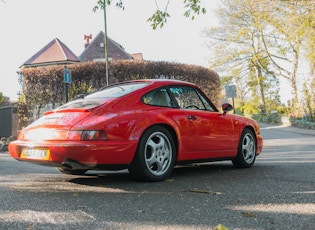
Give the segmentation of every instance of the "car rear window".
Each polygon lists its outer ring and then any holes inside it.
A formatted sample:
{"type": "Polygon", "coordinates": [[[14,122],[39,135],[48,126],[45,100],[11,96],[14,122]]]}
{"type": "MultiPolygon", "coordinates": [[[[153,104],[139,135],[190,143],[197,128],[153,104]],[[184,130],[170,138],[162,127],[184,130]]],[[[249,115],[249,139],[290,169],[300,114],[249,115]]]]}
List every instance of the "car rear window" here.
{"type": "Polygon", "coordinates": [[[79,99],[77,100],[76,100],[69,102],[68,103],[63,105],[56,109],[56,111],[60,110],[69,109],[91,109],[100,105],[104,103],[104,100],[94,100],[96,99],[90,100],[83,99],[79,99]]]}
{"type": "Polygon", "coordinates": [[[102,90],[96,92],[86,96],[83,98],[72,101],[69,102],[63,105],[56,109],[56,111],[60,110],[71,109],[91,109],[96,107],[102,104],[106,101],[112,100],[109,98],[117,98],[123,96],[136,90],[144,87],[148,85],[150,83],[144,82],[137,82],[135,83],[127,83],[119,84],[107,87],[102,90]]]}
{"type": "Polygon", "coordinates": [[[94,98],[117,98],[125,95],[139,89],[144,87],[148,85],[150,83],[144,82],[139,82],[135,83],[128,83],[115,85],[107,87],[106,88],[102,90],[91,94],[86,96],[85,98],[89,99],[94,98]]]}

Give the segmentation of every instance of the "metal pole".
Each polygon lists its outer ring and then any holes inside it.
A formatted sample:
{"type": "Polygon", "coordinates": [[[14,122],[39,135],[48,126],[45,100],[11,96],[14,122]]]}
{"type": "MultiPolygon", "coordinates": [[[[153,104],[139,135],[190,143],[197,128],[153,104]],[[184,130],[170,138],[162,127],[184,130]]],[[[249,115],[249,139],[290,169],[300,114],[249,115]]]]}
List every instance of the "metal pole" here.
{"type": "Polygon", "coordinates": [[[107,87],[109,84],[109,80],[108,63],[108,44],[107,33],[107,29],[106,12],[106,1],[108,0],[103,0],[104,14],[104,26],[105,32],[104,30],[105,36],[104,40],[105,52],[105,58],[106,68],[105,66],[106,70],[106,83],[107,87]]]}
{"type": "Polygon", "coordinates": [[[232,97],[233,107],[233,112],[235,115],[235,108],[234,97],[232,97]]]}
{"type": "Polygon", "coordinates": [[[69,98],[68,93],[69,95],[68,88],[68,83],[65,83],[65,90],[66,98],[66,102],[70,101],[69,100],[69,98]]]}
{"type": "Polygon", "coordinates": [[[64,77],[65,91],[65,95],[66,103],[67,103],[69,99],[69,95],[67,94],[69,94],[68,90],[69,92],[68,87],[68,82],[67,84],[65,77],[66,79],[66,74],[67,68],[65,64],[64,69],[64,77]]]}

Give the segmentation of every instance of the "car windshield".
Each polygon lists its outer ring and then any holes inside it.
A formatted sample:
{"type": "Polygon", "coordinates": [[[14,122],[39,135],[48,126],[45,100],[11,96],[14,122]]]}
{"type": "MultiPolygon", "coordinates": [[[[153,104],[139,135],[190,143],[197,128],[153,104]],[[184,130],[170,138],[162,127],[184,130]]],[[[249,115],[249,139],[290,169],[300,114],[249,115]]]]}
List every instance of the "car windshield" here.
{"type": "Polygon", "coordinates": [[[91,94],[86,96],[85,98],[89,99],[94,98],[117,98],[125,95],[139,89],[144,87],[148,85],[150,83],[138,82],[136,83],[127,83],[110,86],[102,90],[91,94]]]}

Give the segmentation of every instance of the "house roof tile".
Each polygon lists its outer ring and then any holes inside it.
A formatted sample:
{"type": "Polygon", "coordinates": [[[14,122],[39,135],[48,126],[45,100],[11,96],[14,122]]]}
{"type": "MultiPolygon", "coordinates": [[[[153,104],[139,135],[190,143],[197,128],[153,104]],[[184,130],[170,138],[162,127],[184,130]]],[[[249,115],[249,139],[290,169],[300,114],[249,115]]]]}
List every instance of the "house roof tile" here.
{"type": "Polygon", "coordinates": [[[25,62],[21,67],[34,66],[42,65],[46,65],[60,63],[69,63],[78,62],[80,61],[76,55],[63,43],[57,38],[55,38],[49,43],[34,55],[25,62]]]}

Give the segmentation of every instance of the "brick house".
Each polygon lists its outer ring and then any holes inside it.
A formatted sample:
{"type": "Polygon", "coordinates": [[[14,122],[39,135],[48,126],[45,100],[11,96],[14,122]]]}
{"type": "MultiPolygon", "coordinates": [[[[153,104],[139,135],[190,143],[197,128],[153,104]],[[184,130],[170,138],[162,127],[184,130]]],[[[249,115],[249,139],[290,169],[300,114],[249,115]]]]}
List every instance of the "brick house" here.
{"type": "MultiPolygon", "coordinates": [[[[31,67],[72,64],[80,62],[97,61],[105,61],[105,49],[104,40],[105,36],[104,32],[100,31],[94,39],[90,43],[89,41],[92,37],[92,35],[88,36],[84,36],[87,41],[85,48],[82,53],[79,57],[74,54],[66,45],[57,38],[54,39],[25,62],[20,67],[21,69],[31,67]]],[[[123,47],[118,43],[108,37],[108,55],[109,61],[122,60],[143,60],[143,57],[141,53],[131,54],[127,53],[123,47]]]]}
{"type": "MultiPolygon", "coordinates": [[[[104,32],[100,31],[94,39],[89,44],[89,39],[91,39],[91,35],[87,38],[87,42],[85,45],[85,49],[82,53],[79,58],[81,62],[96,61],[104,61],[105,63],[105,46],[104,44],[105,36],[104,32]]],[[[142,54],[140,53],[134,54],[130,54],[126,52],[122,45],[121,45],[110,38],[108,37],[107,41],[108,47],[108,60],[110,61],[121,60],[143,60],[142,54]]]]}

